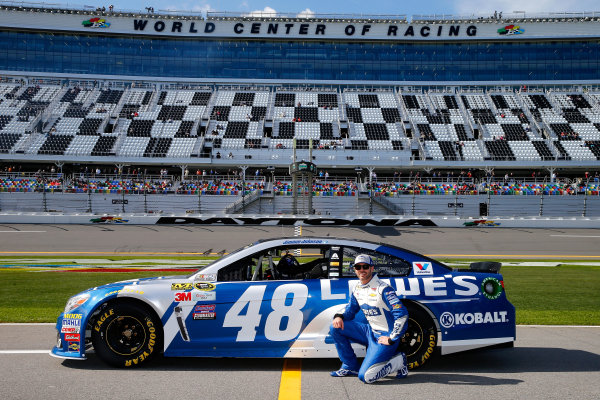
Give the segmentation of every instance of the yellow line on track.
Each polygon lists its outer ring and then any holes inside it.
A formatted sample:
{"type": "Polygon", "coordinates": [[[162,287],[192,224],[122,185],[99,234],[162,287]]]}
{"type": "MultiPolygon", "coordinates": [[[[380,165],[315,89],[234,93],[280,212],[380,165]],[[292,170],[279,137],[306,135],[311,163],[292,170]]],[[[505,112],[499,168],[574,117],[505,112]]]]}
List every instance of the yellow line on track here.
{"type": "Polygon", "coordinates": [[[279,390],[279,400],[297,400],[301,399],[301,359],[285,359],[282,372],[279,390]]]}

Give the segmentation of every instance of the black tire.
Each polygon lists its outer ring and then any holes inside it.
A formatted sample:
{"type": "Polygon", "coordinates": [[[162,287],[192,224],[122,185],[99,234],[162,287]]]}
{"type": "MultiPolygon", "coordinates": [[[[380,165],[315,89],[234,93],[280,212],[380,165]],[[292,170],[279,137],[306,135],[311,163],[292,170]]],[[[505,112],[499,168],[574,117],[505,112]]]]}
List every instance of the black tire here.
{"type": "Polygon", "coordinates": [[[409,370],[420,367],[430,360],[437,345],[437,330],[433,321],[426,311],[416,305],[408,304],[406,306],[409,316],[407,330],[403,337],[400,349],[406,353],[409,370]]]}
{"type": "Polygon", "coordinates": [[[162,334],[159,321],[143,306],[131,303],[109,303],[95,319],[92,329],[92,341],[95,351],[99,358],[110,365],[120,367],[135,367],[147,363],[157,353],[161,352],[162,334]]]}

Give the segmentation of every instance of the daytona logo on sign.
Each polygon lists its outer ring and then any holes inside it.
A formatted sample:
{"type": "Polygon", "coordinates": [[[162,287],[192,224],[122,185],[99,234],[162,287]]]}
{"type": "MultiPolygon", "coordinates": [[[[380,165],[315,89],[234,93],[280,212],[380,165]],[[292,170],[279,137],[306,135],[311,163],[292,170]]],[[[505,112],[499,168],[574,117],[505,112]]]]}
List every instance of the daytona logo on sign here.
{"type": "Polygon", "coordinates": [[[412,263],[413,267],[413,274],[416,275],[433,275],[433,270],[431,262],[414,262],[412,263]]]}
{"type": "Polygon", "coordinates": [[[475,313],[457,313],[453,314],[449,312],[444,312],[440,317],[440,324],[445,328],[450,328],[454,326],[491,323],[500,323],[508,321],[507,317],[508,311],[495,311],[497,312],[475,313]]]}

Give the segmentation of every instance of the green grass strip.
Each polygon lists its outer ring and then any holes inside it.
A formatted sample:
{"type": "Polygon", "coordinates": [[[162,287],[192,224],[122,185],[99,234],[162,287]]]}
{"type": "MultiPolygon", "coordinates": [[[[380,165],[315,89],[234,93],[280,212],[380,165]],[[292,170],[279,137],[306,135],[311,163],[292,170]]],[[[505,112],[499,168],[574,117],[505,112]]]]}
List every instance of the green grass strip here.
{"type": "MultiPolygon", "coordinates": [[[[562,265],[554,267],[504,266],[501,271],[503,275],[508,299],[517,307],[517,324],[582,325],[600,325],[600,266],[578,265],[562,265]]],[[[35,272],[5,269],[0,271],[2,282],[0,286],[0,322],[55,322],[69,297],[83,290],[106,283],[135,278],[177,274],[186,275],[190,272],[150,272],[97,273],[71,272],[35,272]]]]}

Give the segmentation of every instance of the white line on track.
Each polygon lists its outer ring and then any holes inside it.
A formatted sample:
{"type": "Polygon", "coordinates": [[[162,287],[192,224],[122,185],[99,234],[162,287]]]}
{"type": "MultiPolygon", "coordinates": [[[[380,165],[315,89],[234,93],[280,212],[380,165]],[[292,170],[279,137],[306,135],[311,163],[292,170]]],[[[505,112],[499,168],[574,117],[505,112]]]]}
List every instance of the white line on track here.
{"type": "Polygon", "coordinates": [[[56,325],[56,323],[0,323],[0,326],[52,326],[56,325]]]}
{"type": "Polygon", "coordinates": [[[0,350],[0,355],[3,354],[49,354],[50,351],[46,349],[47,350],[0,350]]]}
{"type": "Polygon", "coordinates": [[[590,326],[584,325],[517,325],[518,327],[531,328],[600,328],[600,325],[594,325],[590,326]]]}
{"type": "Polygon", "coordinates": [[[0,233],[45,233],[48,231],[0,231],[0,233]]]}
{"type": "Polygon", "coordinates": [[[552,237],[561,237],[578,238],[600,238],[600,236],[598,235],[549,235],[552,237]]]}

